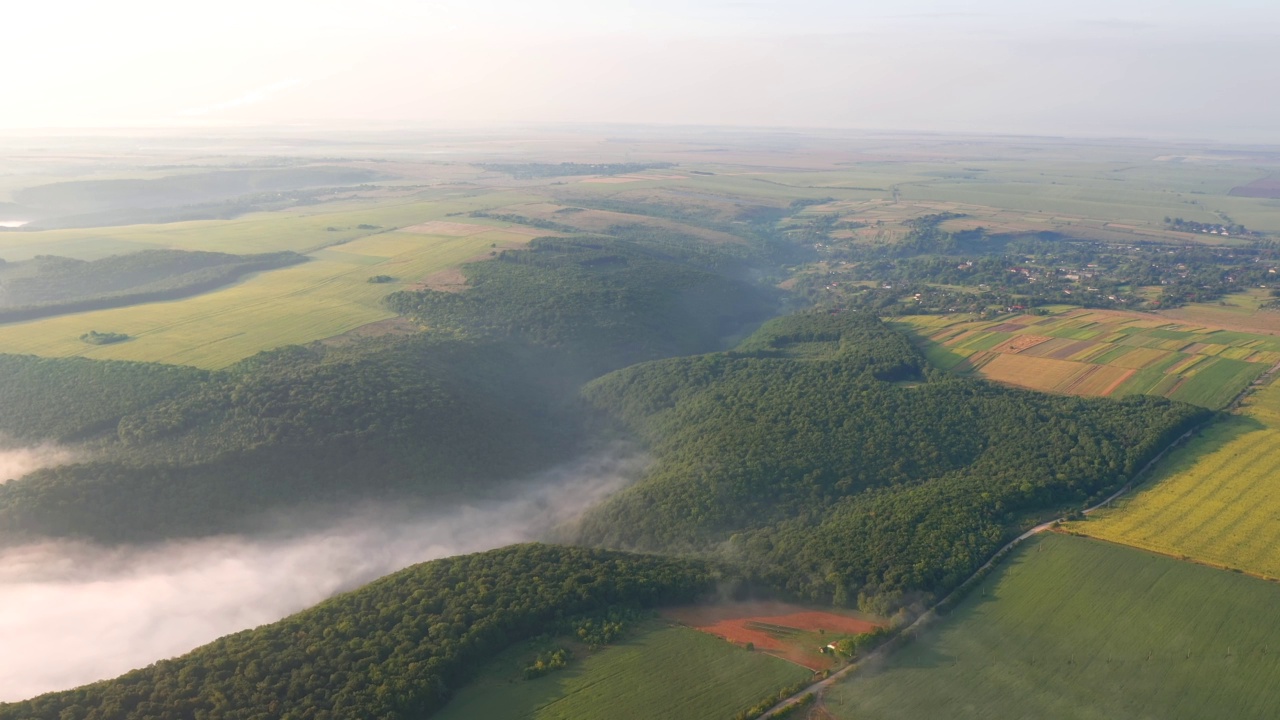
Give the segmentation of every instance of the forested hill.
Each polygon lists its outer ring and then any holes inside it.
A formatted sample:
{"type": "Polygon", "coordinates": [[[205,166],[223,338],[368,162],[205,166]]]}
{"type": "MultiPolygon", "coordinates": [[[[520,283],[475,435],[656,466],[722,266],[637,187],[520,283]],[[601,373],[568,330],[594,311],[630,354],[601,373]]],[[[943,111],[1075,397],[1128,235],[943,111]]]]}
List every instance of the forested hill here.
{"type": "Polygon", "coordinates": [[[557,629],[572,630],[575,620],[614,608],[638,608],[691,601],[713,587],[708,570],[698,563],[603,551],[540,545],[517,545],[493,551],[435,561],[411,567],[268,626],[227,636],[181,657],[160,662],[113,680],[0,706],[0,720],[160,720],[194,718],[373,718],[391,720],[429,717],[495,653],[517,641],[557,629]]]}
{"type": "Polygon", "coordinates": [[[621,419],[648,442],[657,460],[647,477],[587,516],[580,537],[587,543],[653,550],[719,550],[762,582],[808,598],[856,604],[883,611],[907,591],[942,592],[968,576],[1035,513],[1079,504],[1113,490],[1164,446],[1207,415],[1197,407],[1144,397],[1114,401],[1052,396],[944,376],[928,366],[906,339],[870,316],[805,314],[773,320],[733,352],[657,361],[617,371],[588,385],[589,401],[621,419]]]}
{"type": "Polygon", "coordinates": [[[257,529],[255,523],[284,507],[343,508],[361,500],[421,500],[439,506],[466,494],[493,492],[504,480],[516,480],[582,452],[587,413],[577,394],[582,382],[637,360],[708,350],[775,311],[775,294],[746,279],[750,267],[739,248],[727,251],[604,238],[538,240],[532,248],[468,267],[475,286],[460,295],[432,291],[396,294],[391,303],[429,328],[423,334],[340,345],[317,344],[262,353],[220,373],[140,363],[0,356],[0,408],[0,431],[27,442],[53,440],[86,445],[85,463],[45,469],[0,486],[0,542],[14,536],[73,536],[105,541],[140,541],[257,529]]]}
{"type": "Polygon", "coordinates": [[[777,295],[748,280],[750,265],[739,248],[693,247],[651,239],[628,240],[600,237],[535,239],[528,249],[504,252],[494,260],[464,267],[470,288],[461,294],[430,290],[395,293],[387,299],[391,308],[433,327],[445,327],[489,337],[513,338],[525,343],[562,350],[561,362],[573,364],[583,380],[639,361],[717,349],[723,338],[776,312],[777,295]]]}
{"type": "Polygon", "coordinates": [[[80,441],[85,463],[44,469],[0,486],[0,539],[17,535],[72,536],[107,541],[146,540],[256,529],[256,519],[298,505],[339,507],[358,500],[419,497],[447,503],[465,489],[478,493],[565,459],[580,449],[581,424],[571,385],[556,381],[545,355],[511,344],[424,335],[341,347],[294,347],[263,354],[221,373],[152,364],[0,355],[0,404],[20,412],[0,414],[0,431],[27,440],[80,441]]]}

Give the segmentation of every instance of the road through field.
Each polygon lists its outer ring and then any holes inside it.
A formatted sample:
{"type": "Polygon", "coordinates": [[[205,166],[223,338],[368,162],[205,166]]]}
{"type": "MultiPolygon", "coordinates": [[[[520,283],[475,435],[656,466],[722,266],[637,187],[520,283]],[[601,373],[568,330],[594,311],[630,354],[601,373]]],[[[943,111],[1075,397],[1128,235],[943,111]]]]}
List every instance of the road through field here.
{"type": "MultiPolygon", "coordinates": [[[[759,717],[763,719],[774,717],[801,701],[806,695],[814,694],[820,700],[827,689],[868,663],[885,657],[911,636],[939,617],[938,608],[946,606],[978,581],[1011,551],[1021,543],[1058,525],[1063,520],[1059,518],[1039,524],[1023,533],[1001,548],[969,578],[949,594],[903,629],[892,639],[871,651],[857,663],[852,663],[784,700],[759,717]]],[[[1186,432],[1173,441],[1138,471],[1128,482],[1107,498],[1083,511],[1088,515],[1106,507],[1126,493],[1130,492],[1147,473],[1172,450],[1180,446],[1205,425],[1203,423],[1186,432]]],[[[1267,384],[1280,368],[1278,362],[1242,391],[1226,406],[1234,410],[1250,392],[1267,384]]]]}

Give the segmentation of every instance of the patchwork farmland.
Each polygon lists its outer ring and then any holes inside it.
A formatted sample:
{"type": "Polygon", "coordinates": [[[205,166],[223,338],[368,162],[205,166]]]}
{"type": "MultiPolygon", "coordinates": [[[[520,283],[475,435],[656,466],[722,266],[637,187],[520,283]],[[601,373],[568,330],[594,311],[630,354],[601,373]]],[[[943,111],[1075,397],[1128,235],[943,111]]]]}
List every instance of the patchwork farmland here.
{"type": "Polygon", "coordinates": [[[1158,395],[1215,409],[1223,407],[1255,379],[1280,362],[1280,338],[1173,321],[1159,316],[1109,311],[1075,309],[1049,316],[1023,314],[990,321],[973,320],[970,316],[913,316],[895,322],[913,334],[930,360],[943,369],[1042,391],[1091,396],[1158,395]]]}

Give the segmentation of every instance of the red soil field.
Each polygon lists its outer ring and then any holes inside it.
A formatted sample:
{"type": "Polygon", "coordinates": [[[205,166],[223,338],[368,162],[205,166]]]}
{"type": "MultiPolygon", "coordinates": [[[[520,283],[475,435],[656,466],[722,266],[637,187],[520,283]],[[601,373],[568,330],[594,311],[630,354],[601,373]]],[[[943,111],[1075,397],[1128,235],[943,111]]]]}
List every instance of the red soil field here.
{"type": "Polygon", "coordinates": [[[832,659],[818,651],[824,641],[799,633],[817,633],[821,631],[835,635],[863,634],[874,631],[881,624],[852,613],[842,614],[834,611],[814,610],[802,606],[776,602],[751,602],[671,608],[663,611],[663,615],[678,622],[737,644],[752,643],[757,650],[767,652],[814,670],[826,669],[833,664],[832,659]],[[778,626],[801,631],[793,638],[776,635],[750,625],[755,623],[778,626]]]}

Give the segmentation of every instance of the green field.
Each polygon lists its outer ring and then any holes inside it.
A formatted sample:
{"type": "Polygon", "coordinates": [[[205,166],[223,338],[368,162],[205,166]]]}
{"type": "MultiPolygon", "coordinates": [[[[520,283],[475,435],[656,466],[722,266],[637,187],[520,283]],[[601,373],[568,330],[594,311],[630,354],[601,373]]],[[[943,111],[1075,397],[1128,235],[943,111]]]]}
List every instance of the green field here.
{"type": "Polygon", "coordinates": [[[476,235],[458,236],[395,232],[401,228],[503,203],[530,199],[526,194],[453,192],[448,195],[428,192],[415,197],[390,200],[347,200],[271,213],[255,213],[229,220],[0,234],[0,257],[18,261],[39,254],[59,254],[84,259],[157,248],[245,253],[289,250],[309,254],[311,262],[246,277],[236,284],[190,298],[74,314],[0,326],[0,352],[147,361],[220,368],[266,349],[327,338],[395,315],[382,306],[382,298],[437,271],[453,267],[498,247],[522,244],[529,239],[528,228],[506,233],[509,223],[466,219],[471,224],[492,228],[476,235]],[[90,331],[128,333],[130,342],[92,347],[78,340],[80,335],[90,331]],[[399,279],[398,283],[368,284],[368,277],[382,273],[399,279]]]}
{"type": "Polygon", "coordinates": [[[1201,435],[1163,461],[1157,474],[1133,495],[1071,527],[1074,531],[1159,552],[1280,579],[1280,456],[1280,384],[1273,383],[1250,396],[1237,413],[1208,427],[1201,435]]]}
{"type": "Polygon", "coordinates": [[[327,338],[366,324],[395,316],[381,304],[382,297],[430,274],[487,253],[492,244],[508,245],[528,241],[528,235],[512,235],[496,229],[464,237],[400,233],[374,234],[313,254],[311,262],[254,275],[233,285],[190,298],[75,314],[0,326],[0,352],[147,361],[220,368],[266,349],[327,338]],[[129,334],[131,341],[98,347],[78,341],[80,335],[91,330],[129,334]],[[397,277],[401,282],[370,285],[368,278],[379,273],[397,277]]]}
{"type": "Polygon", "coordinates": [[[533,680],[524,680],[521,669],[538,653],[528,643],[503,653],[486,668],[482,677],[465,688],[435,718],[439,720],[607,720],[670,718],[727,718],[754,705],[772,692],[812,676],[811,671],[768,655],[750,652],[707,634],[655,621],[634,632],[619,644],[572,660],[567,668],[533,680]]]}
{"type": "Polygon", "coordinates": [[[1052,534],[1030,541],[983,582],[961,605],[911,644],[890,655],[881,667],[858,671],[827,694],[826,707],[841,720],[874,720],[934,718],[1055,718],[1140,719],[1273,718],[1280,703],[1280,627],[1268,620],[1280,600],[1280,587],[1264,581],[1088,539],[1052,534]]]}

